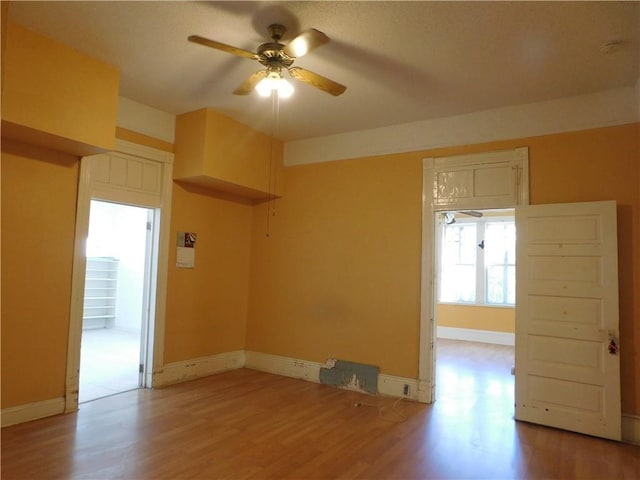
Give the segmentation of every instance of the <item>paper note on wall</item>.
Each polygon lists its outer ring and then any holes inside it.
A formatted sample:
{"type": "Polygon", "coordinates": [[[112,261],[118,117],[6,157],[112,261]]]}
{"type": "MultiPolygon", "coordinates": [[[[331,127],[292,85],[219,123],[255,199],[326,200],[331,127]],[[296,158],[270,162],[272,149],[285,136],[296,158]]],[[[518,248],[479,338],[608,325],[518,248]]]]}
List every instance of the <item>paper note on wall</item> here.
{"type": "Polygon", "coordinates": [[[194,268],[195,264],[195,253],[196,233],[190,232],[178,232],[177,247],[177,257],[176,266],[179,268],[194,268]]]}

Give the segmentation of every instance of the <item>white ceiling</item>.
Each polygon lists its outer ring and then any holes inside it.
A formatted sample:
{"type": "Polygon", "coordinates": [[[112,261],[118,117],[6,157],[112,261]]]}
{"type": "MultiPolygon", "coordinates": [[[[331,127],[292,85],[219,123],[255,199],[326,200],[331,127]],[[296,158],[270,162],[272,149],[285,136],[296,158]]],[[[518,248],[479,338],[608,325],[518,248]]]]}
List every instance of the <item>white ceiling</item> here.
{"type": "Polygon", "coordinates": [[[419,1],[189,2],[16,1],[9,4],[10,19],[121,69],[121,96],[173,114],[209,107],[270,134],[271,102],[254,94],[242,97],[230,93],[261,66],[256,62],[186,41],[189,35],[195,34],[252,51],[267,39],[267,25],[280,22],[288,28],[284,43],[303,30],[316,27],[333,40],[297,60],[295,64],[347,85],[347,91],[337,98],[295,81],[296,93],[289,99],[281,101],[276,136],[286,141],[419,121],[636,85],[640,70],[640,2],[441,2],[419,1]],[[619,41],[618,49],[606,54],[600,52],[602,44],[619,41]]]}

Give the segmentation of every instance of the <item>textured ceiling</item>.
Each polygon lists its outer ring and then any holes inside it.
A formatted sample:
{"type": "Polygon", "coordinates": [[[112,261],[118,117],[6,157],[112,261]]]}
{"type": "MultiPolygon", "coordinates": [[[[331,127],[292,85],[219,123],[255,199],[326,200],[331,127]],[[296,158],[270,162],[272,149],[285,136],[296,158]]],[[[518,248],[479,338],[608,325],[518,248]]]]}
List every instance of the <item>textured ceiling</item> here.
{"type": "Polygon", "coordinates": [[[356,2],[95,2],[17,2],[10,2],[9,17],[16,22],[120,68],[122,96],[175,115],[207,106],[266,132],[272,132],[286,141],[436,118],[635,85],[639,78],[640,2],[356,2]],[[280,22],[288,28],[284,43],[304,29],[317,28],[333,39],[294,63],[348,86],[346,93],[336,98],[294,80],[296,91],[290,99],[281,101],[277,127],[270,121],[271,102],[254,94],[243,97],[232,95],[234,89],[261,66],[256,62],[188,42],[186,37],[195,34],[252,51],[267,39],[267,25],[280,22]],[[619,41],[618,47],[605,55],[600,51],[602,44],[619,41]]]}

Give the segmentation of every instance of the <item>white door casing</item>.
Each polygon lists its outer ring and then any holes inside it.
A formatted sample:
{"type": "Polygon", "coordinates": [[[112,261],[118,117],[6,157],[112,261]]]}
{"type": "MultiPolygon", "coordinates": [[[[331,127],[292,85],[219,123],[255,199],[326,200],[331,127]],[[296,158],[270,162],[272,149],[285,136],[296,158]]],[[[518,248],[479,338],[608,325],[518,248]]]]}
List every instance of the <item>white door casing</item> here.
{"type": "Polygon", "coordinates": [[[422,255],[421,282],[421,309],[420,318],[418,400],[429,404],[435,400],[435,303],[436,296],[435,271],[436,213],[441,211],[513,208],[518,205],[527,205],[529,200],[528,151],[526,147],[514,149],[465,155],[423,159],[422,255]]]}
{"type": "Polygon", "coordinates": [[[154,230],[155,218],[158,214],[157,209],[149,209],[147,212],[147,233],[145,241],[145,256],[144,271],[142,324],[141,333],[140,363],[143,367],[139,373],[139,385],[143,387],[148,387],[152,386],[153,375],[151,366],[153,365],[153,351],[148,351],[149,347],[153,347],[153,339],[149,334],[153,329],[154,317],[152,313],[154,309],[150,302],[151,298],[153,294],[152,289],[155,258],[154,245],[156,245],[154,230]]]}
{"type": "Polygon", "coordinates": [[[65,412],[75,411],[78,407],[79,370],[86,260],[86,241],[88,236],[90,205],[92,199],[132,205],[153,209],[155,220],[152,226],[152,239],[148,312],[151,321],[147,322],[149,329],[146,334],[154,348],[148,350],[145,365],[145,385],[152,386],[153,373],[162,369],[163,361],[166,286],[167,280],[172,183],[173,154],[164,151],[117,139],[114,152],[81,158],[76,217],[76,223],[72,277],[71,307],[67,355],[67,369],[65,393],[65,412]]]}
{"type": "Polygon", "coordinates": [[[621,440],[620,368],[618,352],[608,352],[611,340],[618,346],[618,291],[616,205],[614,201],[604,202],[526,206],[516,208],[517,247],[516,352],[516,418],[522,420],[616,440],[621,440]]]}

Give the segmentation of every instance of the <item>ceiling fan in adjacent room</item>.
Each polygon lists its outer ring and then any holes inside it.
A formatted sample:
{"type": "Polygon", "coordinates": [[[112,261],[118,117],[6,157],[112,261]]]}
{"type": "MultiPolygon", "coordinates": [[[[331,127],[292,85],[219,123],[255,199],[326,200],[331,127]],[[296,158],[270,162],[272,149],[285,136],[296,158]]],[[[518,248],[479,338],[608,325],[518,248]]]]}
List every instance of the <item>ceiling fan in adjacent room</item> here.
{"type": "Polygon", "coordinates": [[[272,41],[259,46],[256,53],[195,35],[188,36],[189,41],[196,43],[249,59],[256,60],[266,68],[256,72],[241,84],[233,93],[237,95],[248,95],[254,88],[262,96],[268,96],[275,90],[280,97],[287,97],[293,93],[293,86],[282,77],[282,71],[286,70],[292,78],[301,81],[332,95],[337,96],[342,94],[346,90],[345,86],[325,77],[300,67],[292,66],[295,60],[312,50],[326,43],[330,40],[325,34],[315,29],[306,30],[297,36],[286,45],[279,42],[287,29],[278,23],[267,27],[272,41]]]}

